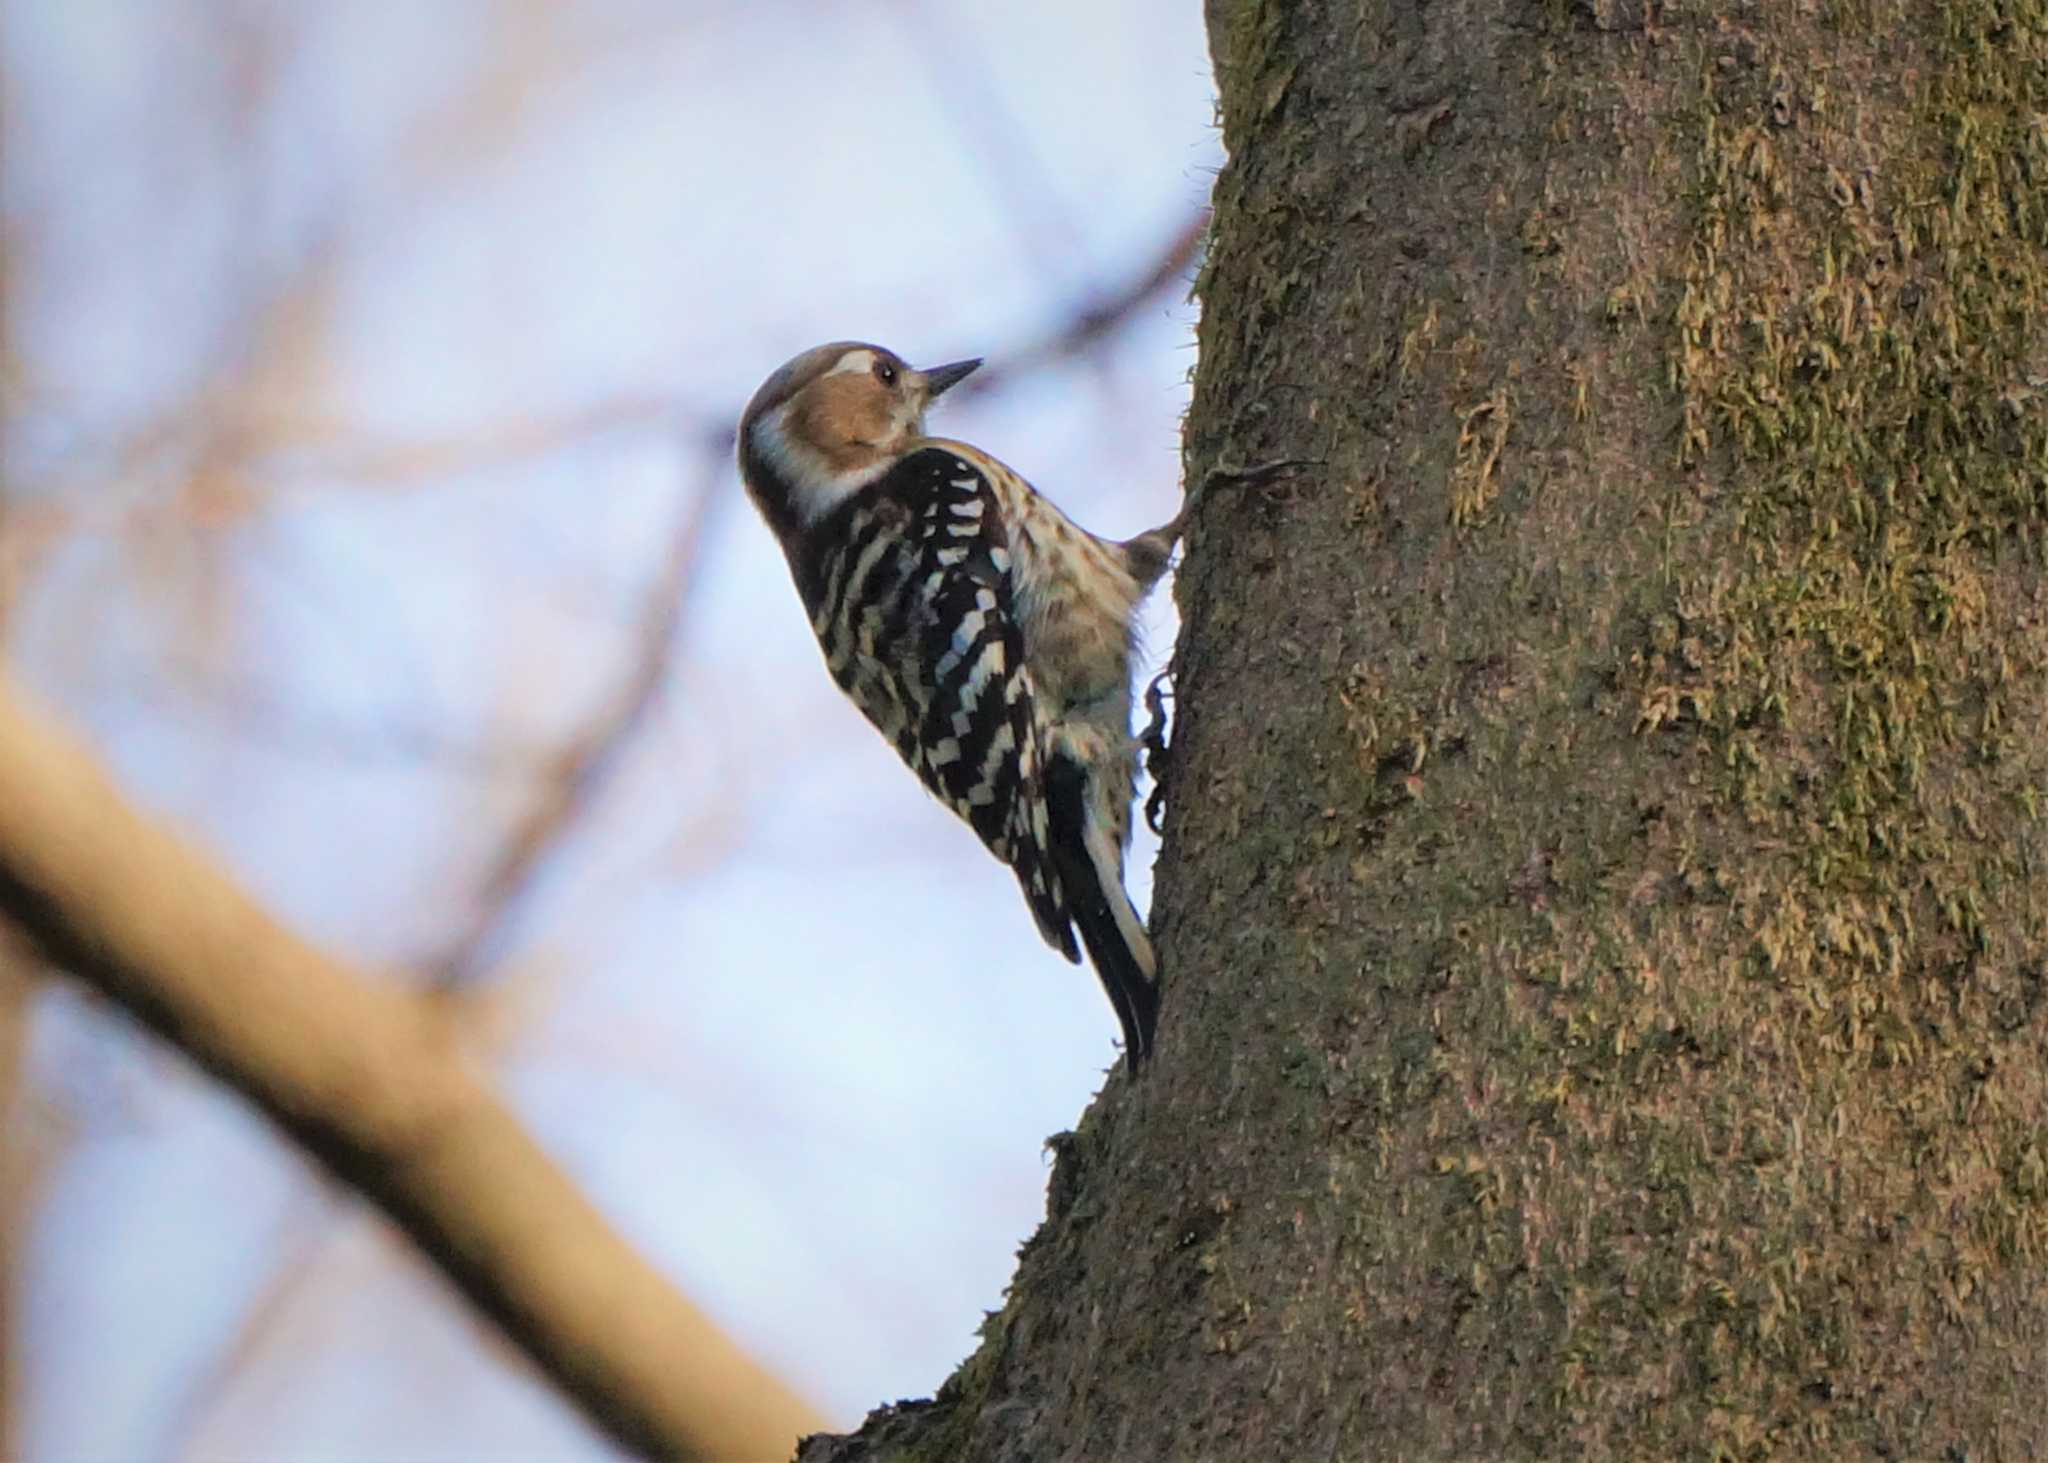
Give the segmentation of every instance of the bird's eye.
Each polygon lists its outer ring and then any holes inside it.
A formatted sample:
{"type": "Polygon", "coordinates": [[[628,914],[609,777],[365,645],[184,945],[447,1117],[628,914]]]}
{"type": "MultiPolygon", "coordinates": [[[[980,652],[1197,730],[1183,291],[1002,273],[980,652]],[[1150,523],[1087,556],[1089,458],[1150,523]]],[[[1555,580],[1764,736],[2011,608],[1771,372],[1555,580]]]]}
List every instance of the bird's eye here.
{"type": "Polygon", "coordinates": [[[888,360],[879,358],[875,361],[873,369],[875,377],[885,386],[893,387],[896,383],[898,374],[895,365],[888,360]]]}

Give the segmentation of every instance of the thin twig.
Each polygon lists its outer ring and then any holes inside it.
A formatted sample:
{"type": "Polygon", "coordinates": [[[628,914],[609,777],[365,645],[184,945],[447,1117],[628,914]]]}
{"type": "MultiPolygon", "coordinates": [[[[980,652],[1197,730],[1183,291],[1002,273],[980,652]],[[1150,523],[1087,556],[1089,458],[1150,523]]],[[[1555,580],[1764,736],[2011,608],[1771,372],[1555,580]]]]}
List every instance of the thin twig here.
{"type": "Polygon", "coordinates": [[[436,967],[433,984],[446,991],[465,987],[493,963],[515,935],[527,907],[552,863],[610,784],[628,748],[657,705],[684,628],[684,610],[710,522],[727,497],[707,481],[686,501],[662,569],[648,590],[636,655],[624,678],[600,712],[561,753],[538,798],[505,843],[479,895],[480,913],[436,967]]]}
{"type": "Polygon", "coordinates": [[[1017,350],[1004,353],[955,389],[956,396],[989,395],[1012,384],[1016,378],[1085,356],[1134,319],[1142,309],[1187,279],[1207,237],[1208,212],[1205,208],[1192,215],[1172,237],[1148,269],[1120,289],[1079,307],[1048,335],[1017,350]]]}

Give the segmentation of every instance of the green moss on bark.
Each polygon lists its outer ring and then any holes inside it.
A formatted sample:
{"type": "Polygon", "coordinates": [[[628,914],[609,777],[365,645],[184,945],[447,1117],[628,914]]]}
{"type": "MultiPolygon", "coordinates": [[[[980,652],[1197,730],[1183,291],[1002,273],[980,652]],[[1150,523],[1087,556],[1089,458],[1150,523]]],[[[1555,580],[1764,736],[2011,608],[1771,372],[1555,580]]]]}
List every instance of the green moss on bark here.
{"type": "MultiPolygon", "coordinates": [[[[2041,409],[2045,35],[2039,6],[1986,3],[1760,17],[1673,5],[1625,51],[1653,83],[1589,59],[1585,7],[1567,6],[1504,91],[1554,142],[1480,160],[1430,156],[1464,97],[1420,94],[1393,128],[1417,150],[1409,187],[1464,192],[1471,228],[1440,271],[1383,264],[1333,288],[1345,226],[1283,248],[1286,217],[1323,175],[1267,156],[1219,191],[1217,287],[1190,437],[1193,464],[1319,452],[1349,503],[1262,502],[1230,518],[1272,528],[1277,575],[1320,584],[1326,544],[1354,545],[1352,614],[1327,617],[1258,593],[1212,611],[1199,566],[1185,593],[1195,641],[1233,639],[1309,618],[1345,648],[1330,700],[1266,781],[1219,770],[1236,825],[1288,827],[1246,864],[1285,888],[1286,960],[1309,973],[1282,1058],[1314,1076],[1328,1182],[1292,1193],[1309,1231],[1336,1238],[1324,1289],[1297,1294],[1274,1328],[1326,1327],[1390,1370],[1346,1445],[1526,1450],[1749,1456],[1854,1445],[1908,1452],[2034,1436],[2021,1404],[2041,1341],[2042,1121],[2041,721],[2047,677],[2038,583],[2048,452],[2041,409]],[[1240,320],[1286,322],[1303,297],[1322,317],[1278,339],[1240,320]],[[1288,350],[1344,363],[1321,374],[1288,350]]],[[[1379,199],[1359,224],[1399,231],[1379,199]]]]}

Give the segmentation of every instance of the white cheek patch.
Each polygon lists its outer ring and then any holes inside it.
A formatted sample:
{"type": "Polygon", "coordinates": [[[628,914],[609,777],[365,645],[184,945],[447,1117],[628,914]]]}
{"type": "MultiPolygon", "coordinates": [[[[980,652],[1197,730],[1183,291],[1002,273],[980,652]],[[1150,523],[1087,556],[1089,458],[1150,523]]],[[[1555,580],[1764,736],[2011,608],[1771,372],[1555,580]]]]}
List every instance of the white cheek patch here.
{"type": "Polygon", "coordinates": [[[850,373],[864,374],[872,371],[876,359],[874,351],[864,350],[847,351],[829,371],[823,374],[827,376],[850,373]]]}
{"type": "Polygon", "coordinates": [[[754,441],[779,478],[789,489],[791,506],[804,524],[814,523],[885,472],[890,464],[886,459],[860,469],[835,472],[822,455],[792,439],[784,428],[789,406],[785,405],[759,421],[754,429],[754,441]]]}

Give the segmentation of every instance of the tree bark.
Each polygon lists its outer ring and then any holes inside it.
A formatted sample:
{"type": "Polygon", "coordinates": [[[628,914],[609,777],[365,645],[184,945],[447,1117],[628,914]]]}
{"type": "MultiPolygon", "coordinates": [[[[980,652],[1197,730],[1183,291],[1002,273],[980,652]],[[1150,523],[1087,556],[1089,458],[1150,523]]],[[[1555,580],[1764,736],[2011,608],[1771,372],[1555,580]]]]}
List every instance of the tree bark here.
{"type": "Polygon", "coordinates": [[[1218,181],[1187,449],[1188,481],[1204,485],[1179,583],[1178,720],[1155,924],[1168,978],[1158,1059],[1061,1141],[1047,1217],[981,1347],[932,1403],[880,1413],[858,1439],[814,1439],[806,1459],[924,1454],[960,1458],[2034,1456],[2048,1449],[2048,940],[2042,891],[2048,624],[2040,583],[2048,510],[2048,11],[2040,1],[1418,0],[1211,3],[1228,165],[1218,181]]]}

